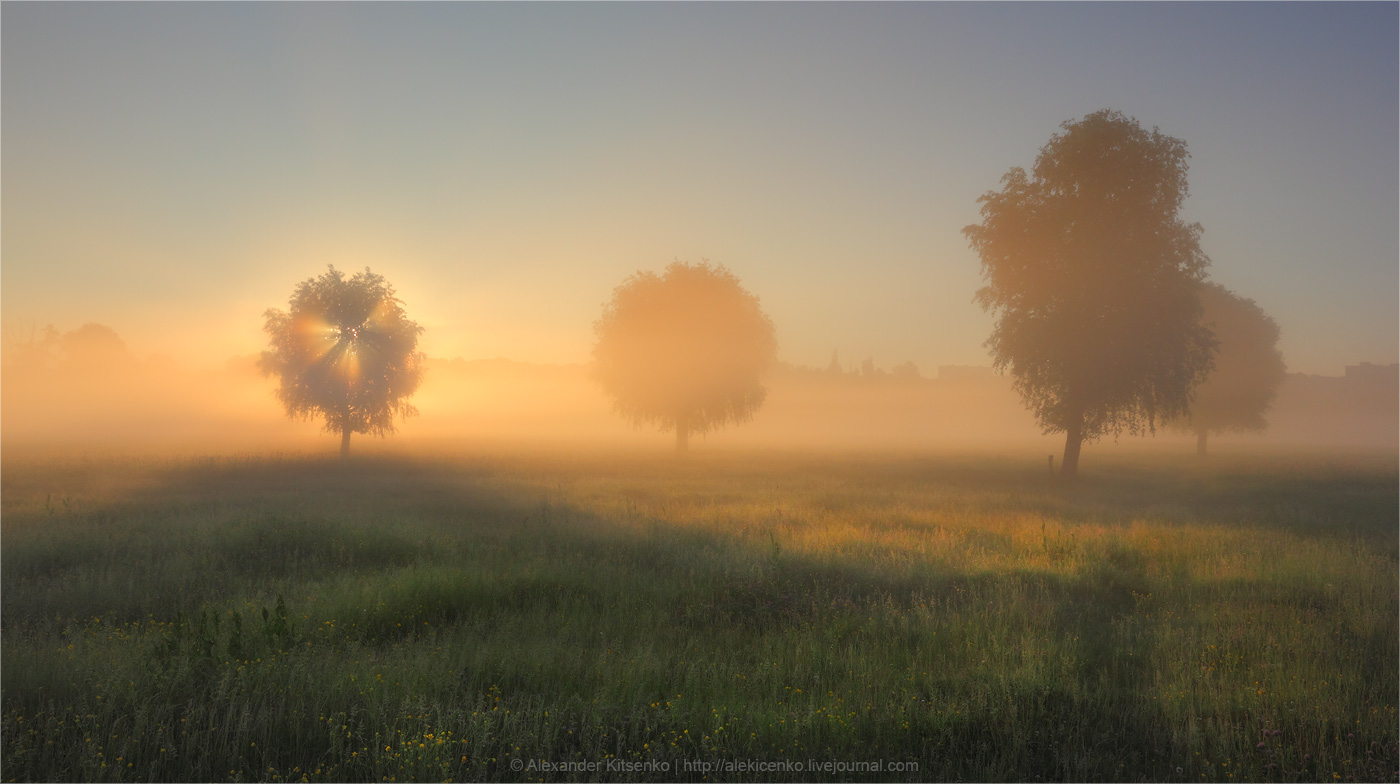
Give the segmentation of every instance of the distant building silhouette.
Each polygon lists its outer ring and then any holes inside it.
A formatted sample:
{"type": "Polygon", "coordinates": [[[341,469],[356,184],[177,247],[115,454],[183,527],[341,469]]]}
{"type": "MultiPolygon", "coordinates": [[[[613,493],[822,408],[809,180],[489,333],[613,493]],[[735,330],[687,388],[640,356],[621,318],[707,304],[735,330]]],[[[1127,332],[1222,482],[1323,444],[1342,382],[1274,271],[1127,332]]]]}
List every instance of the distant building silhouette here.
{"type": "Polygon", "coordinates": [[[1344,377],[1291,373],[1286,376],[1270,413],[1270,437],[1281,442],[1354,444],[1395,447],[1400,433],[1400,366],[1363,363],[1346,367],[1344,377]]]}
{"type": "Polygon", "coordinates": [[[1362,362],[1358,365],[1345,366],[1345,378],[1358,382],[1394,382],[1400,378],[1400,364],[1394,363],[1387,365],[1379,365],[1368,362],[1362,362]]]}

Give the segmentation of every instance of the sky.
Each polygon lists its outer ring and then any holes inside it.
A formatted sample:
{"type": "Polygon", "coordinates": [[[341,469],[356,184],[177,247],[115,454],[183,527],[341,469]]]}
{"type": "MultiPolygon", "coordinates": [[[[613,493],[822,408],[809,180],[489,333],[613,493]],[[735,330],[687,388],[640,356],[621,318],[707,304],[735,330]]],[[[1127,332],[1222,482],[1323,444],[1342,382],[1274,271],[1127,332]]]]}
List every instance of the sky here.
{"type": "Polygon", "coordinates": [[[835,349],[848,367],[869,356],[881,367],[912,360],[929,376],[938,365],[985,365],[992,319],[973,302],[981,270],[960,229],[979,220],[977,200],[1013,166],[1027,167],[1062,123],[1108,107],[1185,141],[1192,156],[1184,218],[1201,223],[1212,279],[1255,301],[1278,321],[1290,371],[1337,375],[1357,361],[1395,362],[1400,351],[1400,33],[1396,3],[818,3],[745,4],[9,3],[0,8],[0,311],[6,327],[52,323],[63,332],[94,321],[115,329],[133,351],[214,367],[263,349],[262,312],[286,305],[294,285],[325,270],[372,268],[394,284],[430,356],[568,363],[588,361],[594,321],[618,284],[634,271],[705,259],[730,267],[775,322],[781,360],[824,367],[835,349]]]}

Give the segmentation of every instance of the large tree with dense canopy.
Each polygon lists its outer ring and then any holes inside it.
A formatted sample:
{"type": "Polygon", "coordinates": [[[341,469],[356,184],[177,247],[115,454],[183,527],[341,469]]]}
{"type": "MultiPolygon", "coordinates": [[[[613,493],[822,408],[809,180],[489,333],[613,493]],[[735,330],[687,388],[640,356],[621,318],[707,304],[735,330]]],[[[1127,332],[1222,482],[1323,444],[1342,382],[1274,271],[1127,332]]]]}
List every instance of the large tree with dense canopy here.
{"type": "Polygon", "coordinates": [[[1067,478],[1076,475],[1082,443],[1109,434],[1155,432],[1156,423],[1185,414],[1194,388],[1211,369],[1214,344],[1209,329],[1201,323],[1197,291],[1210,261],[1198,246],[1201,227],[1178,216],[1187,192],[1187,145],[1116,111],[1101,111],[1068,123],[1042,148],[1030,173],[1015,166],[1003,177],[1003,188],[980,197],[982,222],[963,230],[980,259],[985,284],[975,300],[998,318],[987,344],[998,370],[1009,371],[1015,387],[1046,433],[1066,433],[1062,472],[1067,478]]]}

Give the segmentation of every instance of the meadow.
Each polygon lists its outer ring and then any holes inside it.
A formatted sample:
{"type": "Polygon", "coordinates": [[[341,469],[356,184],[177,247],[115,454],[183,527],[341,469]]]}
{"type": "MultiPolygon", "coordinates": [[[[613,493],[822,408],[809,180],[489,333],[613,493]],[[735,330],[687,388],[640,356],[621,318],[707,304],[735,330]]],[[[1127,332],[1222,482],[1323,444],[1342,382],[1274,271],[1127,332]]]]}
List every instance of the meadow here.
{"type": "Polygon", "coordinates": [[[0,713],[4,713],[0,776],[9,781],[828,780],[1396,781],[1400,654],[1396,454],[1125,454],[1090,451],[1076,486],[1051,482],[1042,455],[722,453],[704,449],[684,459],[633,452],[391,452],[336,458],[293,454],[222,457],[28,457],[8,451],[0,481],[0,713]]]}

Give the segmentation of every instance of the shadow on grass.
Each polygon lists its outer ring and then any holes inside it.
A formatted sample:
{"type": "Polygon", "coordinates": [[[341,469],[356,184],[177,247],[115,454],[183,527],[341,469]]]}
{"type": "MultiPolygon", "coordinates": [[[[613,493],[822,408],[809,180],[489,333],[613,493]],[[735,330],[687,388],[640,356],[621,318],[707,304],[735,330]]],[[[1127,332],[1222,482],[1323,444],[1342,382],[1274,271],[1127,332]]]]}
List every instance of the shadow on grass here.
{"type": "MultiPolygon", "coordinates": [[[[760,547],[746,523],[742,533],[674,527],[668,518],[679,509],[797,497],[798,513],[771,520],[769,528],[803,526],[801,507],[864,515],[863,523],[880,530],[927,534],[930,527],[907,510],[930,504],[966,515],[1036,513],[1070,527],[1081,523],[1122,524],[1143,521],[1284,530],[1301,536],[1353,540],[1396,561],[1397,477],[1375,468],[1306,478],[1290,463],[1271,473],[1246,466],[1222,477],[1195,467],[1165,472],[1131,464],[1103,470],[1068,489],[1013,461],[791,459],[786,462],[682,463],[627,459],[596,466],[577,458],[533,462],[367,457],[346,461],[289,457],[189,461],[159,468],[126,495],[77,501],[66,512],[5,496],[5,546],[0,554],[6,589],[0,618],[6,627],[37,620],[110,614],[123,621],[189,610],[234,591],[268,593],[279,584],[497,556],[513,564],[521,551],[546,560],[573,556],[581,565],[618,563],[663,582],[705,560],[725,560],[737,549],[760,547]],[[619,538],[637,536],[635,524],[619,535],[615,523],[569,501],[562,484],[602,475],[626,477],[614,484],[632,505],[626,516],[651,520],[653,533],[640,545],[619,538]],[[100,597],[100,606],[85,606],[83,595],[100,597]]],[[[972,528],[958,534],[996,553],[1013,547],[1004,534],[972,528]]],[[[66,465],[59,474],[65,486],[83,487],[94,479],[66,465]]],[[[742,617],[745,600],[731,591],[712,600],[742,617]]],[[[758,606],[781,606],[792,601],[778,594],[754,600],[758,606]]],[[[139,466],[93,466],[87,473],[137,471],[139,466]]],[[[20,490],[53,497],[52,489],[33,481],[20,490]]],[[[837,574],[847,584],[870,582],[837,574]]],[[[906,594],[912,585],[887,586],[906,594]]]]}
{"type": "MultiPolygon", "coordinates": [[[[99,616],[116,624],[149,618],[179,625],[184,658],[208,659],[183,683],[200,691],[179,698],[199,706],[253,698],[215,654],[236,658],[231,626],[208,631],[191,620],[208,605],[219,609],[252,601],[236,649],[248,655],[279,647],[391,657],[404,645],[442,645],[443,671],[424,688],[447,718],[499,699],[525,713],[551,706],[562,716],[531,731],[555,758],[684,737],[702,709],[679,715],[640,706],[665,701],[686,663],[748,665],[759,649],[785,651],[810,691],[861,656],[878,660],[869,705],[828,736],[810,722],[802,729],[842,750],[923,763],[914,779],[1057,780],[1172,778],[1174,728],[1144,696],[1156,641],[1152,627],[1134,622],[1142,598],[1159,591],[1136,552],[1110,549],[1072,575],[1017,570],[976,574],[936,568],[885,573],[869,565],[787,551],[761,531],[675,525],[667,515],[744,500],[749,481],[780,497],[788,480],[811,484],[802,471],[775,478],[722,466],[626,464],[618,488],[641,503],[611,515],[569,500],[588,468],[374,458],[348,461],[288,459],[208,462],[176,466],[132,494],[41,520],[20,518],[5,538],[3,613],[6,631],[37,634],[99,616]],[[943,615],[1053,634],[1059,668],[1007,670],[979,663],[979,654],[1015,657],[1005,650],[975,651],[982,629],[968,628],[954,641],[932,639],[926,627],[943,615]],[[614,686],[593,662],[617,650],[640,654],[632,684],[614,686]],[[286,641],[269,632],[277,613],[258,617],[278,594],[286,594],[291,619],[286,641]],[[869,626],[874,614],[907,620],[879,630],[869,626]]],[[[1019,471],[930,464],[904,470],[914,499],[972,493],[969,511],[1050,510],[1069,523],[1087,518],[1128,522],[1153,509],[1182,510],[1183,480],[1140,477],[1126,489],[1090,481],[1070,491],[1043,484],[1026,489],[1019,471]]],[[[868,512],[880,499],[911,492],[905,484],[865,487],[883,468],[852,468],[848,493],[818,493],[816,506],[868,512]]],[[[1269,482],[1237,488],[1223,484],[1185,504],[1254,509],[1269,482]]],[[[1373,479],[1353,494],[1364,532],[1384,523],[1386,479],[1373,479]]],[[[283,717],[302,760],[333,752],[307,718],[283,717]]],[[[772,754],[787,728],[747,745],[679,748],[676,753],[772,754]]],[[[37,710],[42,694],[7,687],[6,706],[37,710]]],[[[1320,509],[1353,491],[1333,488],[1313,497],[1282,495],[1320,509]]],[[[385,708],[351,696],[352,712],[375,718],[385,708]]],[[[1329,532],[1284,516],[1280,524],[1328,538],[1329,532]]],[[[713,700],[746,700],[734,687],[716,685],[713,700]]],[[[840,463],[809,466],[817,477],[842,474],[840,463]]],[[[812,719],[762,706],[785,723],[812,719]]],[[[163,678],[180,683],[179,656],[163,678]]],[[[757,694],[754,704],[777,703],[772,694],[757,694]]],[[[506,745],[479,751],[503,759],[506,745]]],[[[747,716],[757,737],[764,717],[747,716]]],[[[994,536],[982,546],[1007,546],[994,536]]]]}

